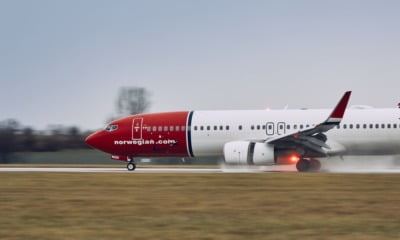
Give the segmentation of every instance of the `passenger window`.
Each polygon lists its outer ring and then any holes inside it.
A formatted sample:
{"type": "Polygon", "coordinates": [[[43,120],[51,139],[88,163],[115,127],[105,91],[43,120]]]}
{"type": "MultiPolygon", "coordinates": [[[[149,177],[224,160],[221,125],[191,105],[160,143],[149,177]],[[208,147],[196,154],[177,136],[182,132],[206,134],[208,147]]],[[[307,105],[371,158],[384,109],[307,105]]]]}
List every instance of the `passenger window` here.
{"type": "Polygon", "coordinates": [[[207,130],[210,131],[211,127],[209,126],[207,126],[207,130]]]}
{"type": "Polygon", "coordinates": [[[262,129],[260,127],[260,125],[257,125],[256,129],[257,127],[257,131],[258,130],[262,129]]]}
{"type": "Polygon", "coordinates": [[[223,130],[223,126],[221,125],[220,125],[219,130],[222,131],[223,130]]]}
{"type": "Polygon", "coordinates": [[[363,128],[366,129],[367,128],[367,124],[363,124],[363,128]]]}
{"type": "Polygon", "coordinates": [[[229,130],[229,126],[227,125],[225,129],[228,130],[229,130]]]}
{"type": "Polygon", "coordinates": [[[238,128],[240,130],[242,130],[242,125],[239,125],[238,128]]]}
{"type": "Polygon", "coordinates": [[[379,129],[379,124],[375,124],[375,128],[378,129],[379,129]]]}
{"type": "MultiPolygon", "coordinates": [[[[181,126],[181,131],[185,132],[186,130],[186,126],[181,126]]],[[[197,127],[197,126],[196,125],[196,127],[197,127]]]]}
{"type": "Polygon", "coordinates": [[[393,128],[397,128],[397,125],[395,124],[393,124],[393,128]]]}
{"type": "Polygon", "coordinates": [[[387,124],[387,128],[391,128],[391,125],[389,124],[387,124]]]}
{"type": "Polygon", "coordinates": [[[383,128],[385,128],[385,124],[381,124],[381,128],[385,129],[383,128]]]}
{"type": "Polygon", "coordinates": [[[340,129],[340,125],[337,125],[337,129],[340,129]]]}
{"type": "Polygon", "coordinates": [[[300,125],[300,129],[303,129],[303,125],[301,123],[300,125]]]}
{"type": "Polygon", "coordinates": [[[179,126],[175,126],[175,131],[180,131],[180,127],[179,126]]]}
{"type": "Polygon", "coordinates": [[[262,129],[265,130],[266,129],[266,125],[262,125],[262,129]]]}
{"type": "Polygon", "coordinates": [[[166,131],[168,131],[168,126],[164,126],[164,131],[168,132],[166,131]]]}
{"type": "Polygon", "coordinates": [[[347,125],[345,123],[343,126],[343,129],[346,129],[347,127],[347,125]]]}
{"type": "Polygon", "coordinates": [[[194,126],[194,130],[197,131],[198,130],[197,126],[194,126]]]}
{"type": "Polygon", "coordinates": [[[161,132],[162,130],[162,126],[158,126],[158,131],[161,132]]]}
{"type": "Polygon", "coordinates": [[[254,125],[251,125],[251,130],[254,130],[254,125]]]}
{"type": "Polygon", "coordinates": [[[372,129],[373,128],[373,124],[369,124],[369,128],[372,129]]]}
{"type": "Polygon", "coordinates": [[[287,129],[290,130],[290,125],[287,125],[287,129]]]}
{"type": "Polygon", "coordinates": [[[306,128],[309,128],[309,124],[308,125],[307,123],[306,128]]]}
{"type": "Polygon", "coordinates": [[[352,129],[353,129],[353,124],[349,124],[349,128],[352,129]]]}
{"type": "Polygon", "coordinates": [[[294,128],[295,129],[297,129],[297,125],[295,123],[294,128]]]}
{"type": "Polygon", "coordinates": [[[356,124],[356,128],[359,129],[360,128],[360,124],[356,124]]]}

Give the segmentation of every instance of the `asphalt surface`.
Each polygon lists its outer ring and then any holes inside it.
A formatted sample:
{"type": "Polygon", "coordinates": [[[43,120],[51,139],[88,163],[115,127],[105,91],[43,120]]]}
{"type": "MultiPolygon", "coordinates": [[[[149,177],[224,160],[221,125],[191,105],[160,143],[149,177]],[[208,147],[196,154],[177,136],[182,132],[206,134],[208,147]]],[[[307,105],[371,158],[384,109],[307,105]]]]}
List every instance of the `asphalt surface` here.
{"type": "MultiPolygon", "coordinates": [[[[173,168],[175,167],[167,168],[142,168],[138,167],[135,171],[128,171],[125,167],[117,168],[92,168],[88,167],[84,168],[65,168],[49,167],[45,168],[41,167],[0,167],[0,172],[64,172],[87,173],[104,173],[108,172],[113,173],[262,173],[285,172],[297,172],[294,166],[276,166],[254,167],[243,167],[223,166],[219,168],[173,168]]],[[[351,167],[347,168],[346,167],[338,169],[327,169],[320,171],[326,173],[385,173],[396,174],[400,173],[400,167],[372,168],[358,168],[351,167]]]]}

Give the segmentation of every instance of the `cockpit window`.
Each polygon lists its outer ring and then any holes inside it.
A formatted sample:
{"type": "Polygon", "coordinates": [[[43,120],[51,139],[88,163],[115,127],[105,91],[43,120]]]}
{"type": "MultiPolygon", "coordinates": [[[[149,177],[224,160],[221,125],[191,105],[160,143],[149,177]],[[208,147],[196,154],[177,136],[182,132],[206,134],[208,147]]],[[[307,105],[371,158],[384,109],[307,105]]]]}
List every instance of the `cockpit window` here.
{"type": "Polygon", "coordinates": [[[105,130],[110,132],[113,131],[117,130],[118,129],[118,125],[107,125],[105,128],[105,130]]]}

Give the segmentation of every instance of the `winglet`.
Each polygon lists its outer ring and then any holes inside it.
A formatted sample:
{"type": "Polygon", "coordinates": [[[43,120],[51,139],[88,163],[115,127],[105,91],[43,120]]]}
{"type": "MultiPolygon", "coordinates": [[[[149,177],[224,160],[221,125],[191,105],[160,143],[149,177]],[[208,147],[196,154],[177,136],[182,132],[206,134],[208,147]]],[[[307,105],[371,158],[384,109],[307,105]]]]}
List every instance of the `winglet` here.
{"type": "Polygon", "coordinates": [[[339,102],[336,106],[333,111],[325,122],[325,124],[339,124],[343,117],[349,100],[350,99],[351,91],[347,91],[343,96],[339,102]]]}

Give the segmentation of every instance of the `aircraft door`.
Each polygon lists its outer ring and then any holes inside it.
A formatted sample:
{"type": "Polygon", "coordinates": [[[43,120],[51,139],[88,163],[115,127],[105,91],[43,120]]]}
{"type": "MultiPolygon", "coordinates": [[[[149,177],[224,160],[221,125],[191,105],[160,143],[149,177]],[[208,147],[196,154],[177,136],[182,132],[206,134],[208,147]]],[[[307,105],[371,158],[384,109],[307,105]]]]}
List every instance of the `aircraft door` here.
{"type": "Polygon", "coordinates": [[[267,122],[266,125],[266,134],[269,135],[274,135],[274,123],[272,122],[267,122]]]}
{"type": "Polygon", "coordinates": [[[138,140],[142,139],[142,132],[143,118],[134,118],[132,124],[132,140],[138,140]]]}
{"type": "Polygon", "coordinates": [[[277,125],[277,133],[278,135],[282,135],[285,134],[286,130],[286,124],[283,122],[278,122],[277,125]]]}

